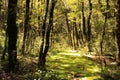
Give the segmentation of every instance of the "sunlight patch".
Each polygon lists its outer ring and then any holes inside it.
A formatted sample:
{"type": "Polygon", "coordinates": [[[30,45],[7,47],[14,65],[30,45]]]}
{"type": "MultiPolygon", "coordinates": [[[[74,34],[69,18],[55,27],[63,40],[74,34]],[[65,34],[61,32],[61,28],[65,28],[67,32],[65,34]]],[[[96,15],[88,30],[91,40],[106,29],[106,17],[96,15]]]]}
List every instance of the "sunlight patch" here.
{"type": "Polygon", "coordinates": [[[61,65],[65,67],[69,67],[71,65],[65,64],[67,65],[61,65]]]}
{"type": "Polygon", "coordinates": [[[99,80],[97,79],[101,77],[99,76],[94,76],[92,77],[86,77],[80,78],[82,77],[78,78],[74,78],[73,80],[99,80]]]}
{"type": "Polygon", "coordinates": [[[98,72],[100,72],[100,69],[97,67],[93,67],[95,68],[87,69],[87,70],[93,73],[98,72]]]}
{"type": "Polygon", "coordinates": [[[59,53],[59,54],[72,56],[81,56],[81,54],[79,53],[59,53]]]}

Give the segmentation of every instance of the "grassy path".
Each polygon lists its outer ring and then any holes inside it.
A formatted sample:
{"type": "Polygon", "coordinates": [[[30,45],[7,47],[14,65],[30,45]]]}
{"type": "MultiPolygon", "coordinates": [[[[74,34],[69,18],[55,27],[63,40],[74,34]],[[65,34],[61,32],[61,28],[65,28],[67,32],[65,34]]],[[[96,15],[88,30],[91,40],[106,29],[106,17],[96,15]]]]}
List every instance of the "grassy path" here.
{"type": "Polygon", "coordinates": [[[79,52],[74,51],[70,50],[71,51],[60,52],[56,54],[53,54],[50,56],[48,58],[47,64],[49,68],[59,73],[59,75],[62,75],[60,76],[68,79],[72,79],[71,78],[75,80],[98,80],[99,77],[100,79],[100,70],[99,65],[98,65],[94,62],[90,60],[89,60],[81,55],[79,52]]]}

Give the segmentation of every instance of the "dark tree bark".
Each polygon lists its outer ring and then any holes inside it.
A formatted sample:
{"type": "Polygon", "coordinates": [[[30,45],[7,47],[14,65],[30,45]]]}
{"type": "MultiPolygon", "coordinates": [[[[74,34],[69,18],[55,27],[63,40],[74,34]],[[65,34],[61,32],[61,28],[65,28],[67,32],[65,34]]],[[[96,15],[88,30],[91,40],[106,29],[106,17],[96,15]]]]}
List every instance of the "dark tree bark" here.
{"type": "Polygon", "coordinates": [[[120,65],[120,0],[117,0],[117,4],[116,8],[117,12],[116,21],[117,22],[116,27],[116,35],[117,47],[117,61],[120,65]]]}
{"type": "MultiPolygon", "coordinates": [[[[72,27],[71,31],[72,29],[72,39],[73,43],[73,47],[76,51],[76,41],[75,34],[76,36],[75,31],[75,29],[74,22],[71,22],[72,27]]],[[[69,32],[69,34],[70,34],[70,33],[69,32]]]]}
{"type": "Polygon", "coordinates": [[[87,52],[91,52],[91,45],[90,47],[91,43],[91,34],[92,36],[91,31],[91,21],[92,9],[92,5],[91,0],[87,0],[89,1],[89,14],[87,24],[88,30],[87,39],[88,43],[88,47],[89,51],[87,52]]]}
{"type": "Polygon", "coordinates": [[[16,47],[17,40],[17,36],[18,32],[16,24],[16,12],[17,4],[17,0],[9,0],[8,5],[8,11],[7,26],[8,40],[8,53],[9,67],[9,71],[14,71],[15,69],[14,70],[17,60],[17,45],[16,47]]]}
{"type": "Polygon", "coordinates": [[[75,16],[74,18],[74,22],[72,22],[72,28],[73,38],[72,36],[73,40],[72,39],[73,42],[73,46],[75,50],[79,47],[79,37],[77,25],[75,16]]]}
{"type": "Polygon", "coordinates": [[[29,17],[30,9],[29,11],[30,4],[30,0],[26,0],[26,12],[25,17],[24,28],[24,32],[23,41],[22,50],[22,54],[26,53],[25,52],[26,40],[28,32],[29,22],[29,17]]]}
{"type": "Polygon", "coordinates": [[[46,31],[45,44],[45,46],[43,51],[44,51],[41,57],[40,61],[40,65],[42,68],[40,69],[45,69],[45,66],[47,53],[49,49],[49,45],[50,37],[50,33],[53,26],[53,15],[56,2],[56,0],[52,0],[51,2],[51,6],[49,16],[49,23],[47,28],[46,31]]]}
{"type": "Polygon", "coordinates": [[[48,12],[49,4],[49,0],[46,0],[46,11],[43,19],[42,32],[42,40],[40,48],[39,56],[38,67],[40,68],[44,67],[42,66],[44,62],[43,62],[42,58],[44,53],[44,41],[46,28],[46,23],[48,12]]]}
{"type": "Polygon", "coordinates": [[[84,8],[84,0],[82,2],[82,26],[83,30],[82,30],[85,37],[86,39],[86,20],[85,22],[86,18],[85,20],[84,8]]]}
{"type": "Polygon", "coordinates": [[[79,35],[77,26],[76,19],[75,17],[74,21],[75,20],[74,24],[75,30],[76,43],[76,48],[79,47],[79,38],[80,40],[79,35]]]}

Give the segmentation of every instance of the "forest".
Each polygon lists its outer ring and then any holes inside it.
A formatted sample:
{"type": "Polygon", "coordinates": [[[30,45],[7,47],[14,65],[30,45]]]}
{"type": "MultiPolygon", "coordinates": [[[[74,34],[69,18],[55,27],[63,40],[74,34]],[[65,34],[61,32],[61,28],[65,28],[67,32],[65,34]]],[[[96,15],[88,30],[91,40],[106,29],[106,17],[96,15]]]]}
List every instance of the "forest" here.
{"type": "Polygon", "coordinates": [[[0,0],[0,80],[120,80],[120,0],[0,0]]]}

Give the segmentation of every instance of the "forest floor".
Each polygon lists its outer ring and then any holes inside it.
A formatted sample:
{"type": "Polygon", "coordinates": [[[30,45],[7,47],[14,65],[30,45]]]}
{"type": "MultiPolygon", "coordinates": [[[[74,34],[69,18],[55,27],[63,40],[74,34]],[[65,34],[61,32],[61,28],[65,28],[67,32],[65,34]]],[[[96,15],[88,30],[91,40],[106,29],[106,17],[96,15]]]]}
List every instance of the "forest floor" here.
{"type": "Polygon", "coordinates": [[[27,56],[18,56],[18,57],[20,61],[19,71],[16,73],[4,73],[4,71],[1,75],[3,79],[1,80],[120,80],[120,78],[118,73],[120,73],[118,69],[116,69],[116,66],[111,65],[106,67],[103,65],[95,61],[100,61],[94,57],[91,57],[87,55],[84,55],[80,52],[72,50],[67,50],[65,51],[56,51],[49,54],[48,53],[47,60],[46,66],[47,70],[48,71],[42,72],[37,68],[37,63],[38,57],[32,56],[33,57],[27,56]]]}
{"type": "Polygon", "coordinates": [[[90,60],[82,55],[82,53],[72,50],[69,50],[69,51],[57,53],[57,55],[55,54],[54,56],[54,54],[51,56],[49,58],[47,62],[47,64],[50,70],[51,69],[52,69],[60,74],[62,75],[60,76],[64,76],[68,79],[73,80],[90,80],[99,79],[101,78],[100,75],[101,70],[99,66],[101,66],[95,62],[91,60],[90,60]]]}

